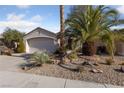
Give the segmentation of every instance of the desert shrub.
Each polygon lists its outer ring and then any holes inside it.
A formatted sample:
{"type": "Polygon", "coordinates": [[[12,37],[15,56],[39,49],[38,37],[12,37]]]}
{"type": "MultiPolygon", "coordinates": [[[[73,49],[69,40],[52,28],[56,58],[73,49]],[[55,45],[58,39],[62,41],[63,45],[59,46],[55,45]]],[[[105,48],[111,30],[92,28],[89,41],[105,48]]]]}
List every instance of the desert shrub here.
{"type": "Polygon", "coordinates": [[[25,52],[25,46],[23,40],[21,40],[20,39],[19,44],[17,48],[17,52],[19,53],[21,53],[25,52]]]}
{"type": "Polygon", "coordinates": [[[68,55],[68,57],[70,60],[71,61],[76,60],[78,57],[76,52],[72,52],[72,53],[68,55]]]}
{"type": "Polygon", "coordinates": [[[41,53],[36,52],[35,53],[34,52],[31,58],[31,59],[37,63],[43,65],[41,64],[47,63],[51,63],[49,55],[45,52],[39,52],[41,53]]]}
{"type": "Polygon", "coordinates": [[[114,62],[114,60],[110,58],[106,59],[106,64],[108,65],[112,65],[114,62]]]}

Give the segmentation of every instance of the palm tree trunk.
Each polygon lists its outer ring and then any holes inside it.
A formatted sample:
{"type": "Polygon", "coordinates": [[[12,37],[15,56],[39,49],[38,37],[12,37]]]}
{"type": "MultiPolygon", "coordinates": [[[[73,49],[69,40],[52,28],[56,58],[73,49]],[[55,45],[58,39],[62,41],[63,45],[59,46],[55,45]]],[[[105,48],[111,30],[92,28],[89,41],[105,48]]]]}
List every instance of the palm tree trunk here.
{"type": "Polygon", "coordinates": [[[112,50],[111,57],[114,62],[114,52],[112,50]]]}
{"type": "Polygon", "coordinates": [[[68,49],[71,50],[72,50],[72,39],[69,35],[68,42],[68,49]]]}
{"type": "Polygon", "coordinates": [[[63,63],[64,59],[63,61],[64,55],[64,31],[65,33],[64,24],[64,6],[62,5],[60,5],[60,47],[61,51],[60,55],[61,59],[60,58],[60,63],[63,63]]]}
{"type": "Polygon", "coordinates": [[[82,54],[88,56],[92,56],[96,54],[96,48],[94,42],[86,42],[82,44],[82,54]]]}

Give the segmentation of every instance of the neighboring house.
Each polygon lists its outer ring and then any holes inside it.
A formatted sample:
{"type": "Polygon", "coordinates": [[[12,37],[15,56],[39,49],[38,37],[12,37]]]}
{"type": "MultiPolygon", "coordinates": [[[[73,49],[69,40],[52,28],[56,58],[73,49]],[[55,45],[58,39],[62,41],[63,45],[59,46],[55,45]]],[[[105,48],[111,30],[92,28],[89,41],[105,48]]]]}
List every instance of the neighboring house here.
{"type": "Polygon", "coordinates": [[[56,52],[55,51],[58,47],[58,42],[57,41],[56,34],[47,30],[43,29],[39,27],[37,28],[32,31],[28,33],[24,36],[24,41],[26,49],[26,53],[32,53],[40,51],[44,51],[44,50],[50,53],[56,52]]]}

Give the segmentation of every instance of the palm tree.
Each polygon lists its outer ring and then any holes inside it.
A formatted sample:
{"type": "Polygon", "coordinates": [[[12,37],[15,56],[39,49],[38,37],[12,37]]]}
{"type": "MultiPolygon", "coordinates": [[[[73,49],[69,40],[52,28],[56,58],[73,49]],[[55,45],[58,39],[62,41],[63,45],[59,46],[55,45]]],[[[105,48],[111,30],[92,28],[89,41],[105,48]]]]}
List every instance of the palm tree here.
{"type": "Polygon", "coordinates": [[[111,27],[119,24],[123,22],[124,21],[118,21],[117,16],[118,18],[118,13],[117,11],[105,6],[101,5],[99,6],[87,6],[87,7],[84,13],[78,13],[78,15],[74,14],[76,15],[73,14],[70,18],[66,20],[66,25],[68,30],[72,32],[72,36],[74,36],[74,39],[75,37],[78,45],[79,47],[79,43],[82,48],[82,54],[90,56],[95,54],[96,50],[95,44],[96,40],[102,39],[101,38],[104,32],[109,31],[111,31],[111,27]]]}
{"type": "Polygon", "coordinates": [[[60,46],[61,54],[60,52],[61,56],[60,54],[61,60],[60,59],[61,62],[59,63],[63,63],[64,51],[64,31],[65,33],[64,24],[64,6],[62,5],[60,5],[60,46]]]}

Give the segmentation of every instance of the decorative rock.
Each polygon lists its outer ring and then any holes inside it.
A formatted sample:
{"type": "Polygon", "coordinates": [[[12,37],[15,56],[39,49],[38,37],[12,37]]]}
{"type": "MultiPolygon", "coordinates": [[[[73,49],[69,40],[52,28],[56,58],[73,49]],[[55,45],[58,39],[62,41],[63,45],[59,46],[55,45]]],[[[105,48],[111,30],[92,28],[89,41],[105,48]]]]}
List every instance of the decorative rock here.
{"type": "Polygon", "coordinates": [[[71,52],[73,51],[69,50],[65,53],[67,53],[67,55],[73,53],[71,52]]]}
{"type": "Polygon", "coordinates": [[[98,73],[98,70],[94,69],[92,69],[91,72],[96,73],[98,73]]]}
{"type": "Polygon", "coordinates": [[[103,73],[103,71],[99,69],[92,69],[91,72],[96,73],[103,73]]]}
{"type": "Polygon", "coordinates": [[[23,69],[21,70],[29,70],[30,68],[25,66],[21,68],[23,69]]]}
{"type": "Polygon", "coordinates": [[[60,60],[52,60],[52,64],[59,64],[60,60]]]}
{"type": "Polygon", "coordinates": [[[103,73],[103,71],[99,69],[97,69],[99,73],[103,73]]]}
{"type": "Polygon", "coordinates": [[[95,63],[92,65],[99,66],[99,64],[97,63],[95,63]]]}
{"type": "Polygon", "coordinates": [[[65,64],[66,63],[70,62],[70,61],[66,56],[64,59],[65,64]]]}
{"type": "Polygon", "coordinates": [[[93,67],[93,62],[90,62],[86,61],[82,63],[83,66],[87,66],[85,65],[93,67]]]}

